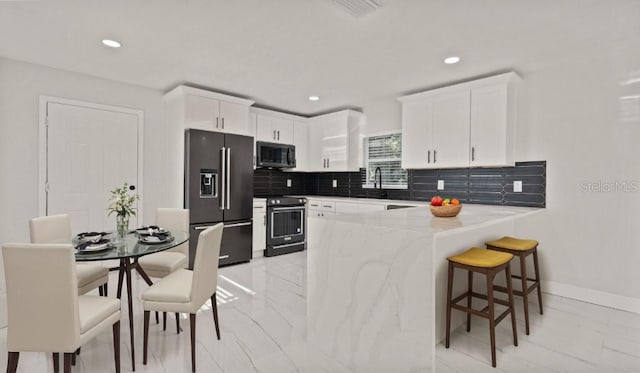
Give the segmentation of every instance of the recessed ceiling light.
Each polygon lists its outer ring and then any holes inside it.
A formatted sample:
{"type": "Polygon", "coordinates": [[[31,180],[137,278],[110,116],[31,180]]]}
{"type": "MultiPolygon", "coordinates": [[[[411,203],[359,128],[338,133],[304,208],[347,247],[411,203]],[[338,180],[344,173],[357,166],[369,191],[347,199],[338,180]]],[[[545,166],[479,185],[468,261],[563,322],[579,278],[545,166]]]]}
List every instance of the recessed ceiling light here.
{"type": "Polygon", "coordinates": [[[451,56],[444,59],[444,63],[447,64],[455,64],[459,62],[460,61],[460,57],[455,56],[451,56]]]}
{"type": "Polygon", "coordinates": [[[117,41],[108,39],[105,39],[101,41],[104,45],[113,48],[120,48],[122,44],[117,41]]]}
{"type": "Polygon", "coordinates": [[[307,98],[311,101],[318,101],[320,99],[319,96],[310,96],[307,98]]]}

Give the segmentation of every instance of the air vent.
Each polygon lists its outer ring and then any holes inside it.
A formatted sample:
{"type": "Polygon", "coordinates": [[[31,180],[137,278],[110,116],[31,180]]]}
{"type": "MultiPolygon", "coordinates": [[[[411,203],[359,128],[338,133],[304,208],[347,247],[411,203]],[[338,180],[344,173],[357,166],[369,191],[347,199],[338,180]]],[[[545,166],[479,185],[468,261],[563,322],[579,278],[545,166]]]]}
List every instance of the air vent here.
{"type": "Polygon", "coordinates": [[[334,3],[351,15],[356,18],[360,18],[366,16],[379,8],[383,5],[380,0],[332,0],[334,3]]]}

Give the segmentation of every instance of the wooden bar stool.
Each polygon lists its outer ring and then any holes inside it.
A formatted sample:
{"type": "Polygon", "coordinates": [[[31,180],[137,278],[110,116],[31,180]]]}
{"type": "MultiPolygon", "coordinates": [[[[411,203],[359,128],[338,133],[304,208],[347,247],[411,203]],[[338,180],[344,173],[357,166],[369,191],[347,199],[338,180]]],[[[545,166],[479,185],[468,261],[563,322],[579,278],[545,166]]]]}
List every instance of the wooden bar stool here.
{"type": "MultiPolygon", "coordinates": [[[[526,334],[529,335],[529,323],[528,300],[528,296],[535,288],[537,290],[539,305],[539,311],[542,316],[543,310],[538,260],[537,252],[538,242],[534,240],[521,239],[505,236],[498,240],[486,242],[487,249],[511,254],[515,256],[519,257],[521,275],[511,275],[512,278],[520,279],[522,284],[522,290],[513,290],[514,294],[523,297],[526,330],[526,334]],[[535,278],[528,278],[526,268],[526,256],[533,255],[535,278]],[[531,286],[528,286],[528,281],[534,282],[531,286]]],[[[494,289],[498,291],[504,292],[508,289],[500,286],[495,286],[494,289]]]]}
{"type": "Polygon", "coordinates": [[[514,255],[473,247],[461,254],[449,257],[448,274],[446,328],[446,336],[445,347],[449,348],[451,322],[451,310],[455,309],[465,312],[467,316],[467,332],[470,331],[471,314],[489,319],[492,366],[496,368],[495,335],[495,326],[509,314],[511,318],[514,346],[518,346],[514,307],[514,303],[511,282],[510,262],[514,255]],[[468,271],[468,288],[466,292],[454,298],[452,292],[455,267],[468,271]],[[504,269],[507,282],[508,301],[494,298],[493,293],[493,282],[496,274],[504,269]],[[473,292],[473,272],[485,274],[487,282],[487,295],[473,292]],[[487,300],[488,305],[480,311],[472,308],[472,297],[487,300]],[[507,306],[507,310],[495,318],[495,303],[507,306]],[[466,298],[467,306],[462,306],[457,303],[466,298]]]}

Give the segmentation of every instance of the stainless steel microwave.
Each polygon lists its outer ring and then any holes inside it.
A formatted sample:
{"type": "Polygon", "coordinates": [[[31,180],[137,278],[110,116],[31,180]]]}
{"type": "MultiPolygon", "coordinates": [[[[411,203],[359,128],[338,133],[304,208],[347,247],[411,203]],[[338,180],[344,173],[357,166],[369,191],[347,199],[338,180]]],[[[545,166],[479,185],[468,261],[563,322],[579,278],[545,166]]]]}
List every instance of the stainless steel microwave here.
{"type": "Polygon", "coordinates": [[[256,152],[257,162],[256,160],[257,167],[274,168],[296,168],[295,146],[293,145],[281,144],[257,141],[256,145],[257,147],[256,152]]]}

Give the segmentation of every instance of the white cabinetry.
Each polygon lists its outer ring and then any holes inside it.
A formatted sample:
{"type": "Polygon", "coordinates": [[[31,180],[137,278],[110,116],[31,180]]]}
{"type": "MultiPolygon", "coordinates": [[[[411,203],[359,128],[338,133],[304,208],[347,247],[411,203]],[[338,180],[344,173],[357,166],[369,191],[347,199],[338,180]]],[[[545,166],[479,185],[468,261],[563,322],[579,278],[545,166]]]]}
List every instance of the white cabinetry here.
{"type": "Polygon", "coordinates": [[[472,90],[471,95],[471,114],[470,137],[471,155],[470,162],[471,166],[488,166],[511,165],[515,164],[515,108],[516,82],[505,81],[472,90]]]}
{"type": "Polygon", "coordinates": [[[253,237],[252,235],[253,243],[253,258],[262,257],[266,248],[266,200],[258,199],[254,199],[253,206],[253,237]]]}
{"type": "Polygon", "coordinates": [[[308,213],[308,217],[312,218],[319,217],[334,215],[336,214],[336,203],[332,201],[323,200],[319,199],[308,199],[308,205],[307,203],[308,213]]]}
{"type": "Polygon", "coordinates": [[[467,89],[458,92],[454,92],[433,98],[433,123],[431,140],[433,152],[430,167],[446,168],[457,167],[468,167],[469,163],[469,128],[470,106],[470,93],[467,89]]]}
{"type": "Polygon", "coordinates": [[[385,203],[369,203],[358,201],[337,201],[325,199],[308,198],[308,216],[314,218],[335,215],[357,214],[385,210],[385,203]]]}
{"type": "Polygon", "coordinates": [[[314,117],[309,119],[309,171],[358,171],[362,164],[362,128],[365,122],[364,114],[351,110],[346,110],[314,117]]]}
{"type": "Polygon", "coordinates": [[[402,103],[403,148],[402,163],[403,168],[435,168],[514,165],[515,143],[514,139],[515,123],[515,104],[516,86],[520,79],[514,72],[499,75],[403,97],[398,100],[402,103]]]}
{"type": "Polygon", "coordinates": [[[179,86],[165,95],[166,101],[174,101],[174,108],[183,112],[181,122],[183,128],[190,128],[253,136],[253,130],[249,125],[249,106],[253,104],[253,101],[238,98],[204,90],[183,86],[179,86]]]}
{"type": "Polygon", "coordinates": [[[259,141],[287,144],[293,144],[294,128],[294,120],[291,118],[283,116],[289,116],[286,114],[260,109],[253,109],[257,116],[256,125],[256,140],[259,141]]]}
{"type": "Polygon", "coordinates": [[[430,100],[407,102],[402,105],[402,147],[401,162],[403,168],[408,169],[424,168],[430,166],[432,159],[432,143],[433,111],[433,102],[430,100]]]}
{"type": "Polygon", "coordinates": [[[284,171],[289,171],[304,172],[309,170],[308,155],[309,151],[308,140],[309,135],[308,132],[308,123],[305,121],[294,121],[293,130],[293,145],[295,146],[296,160],[296,167],[292,169],[284,171]]]}

